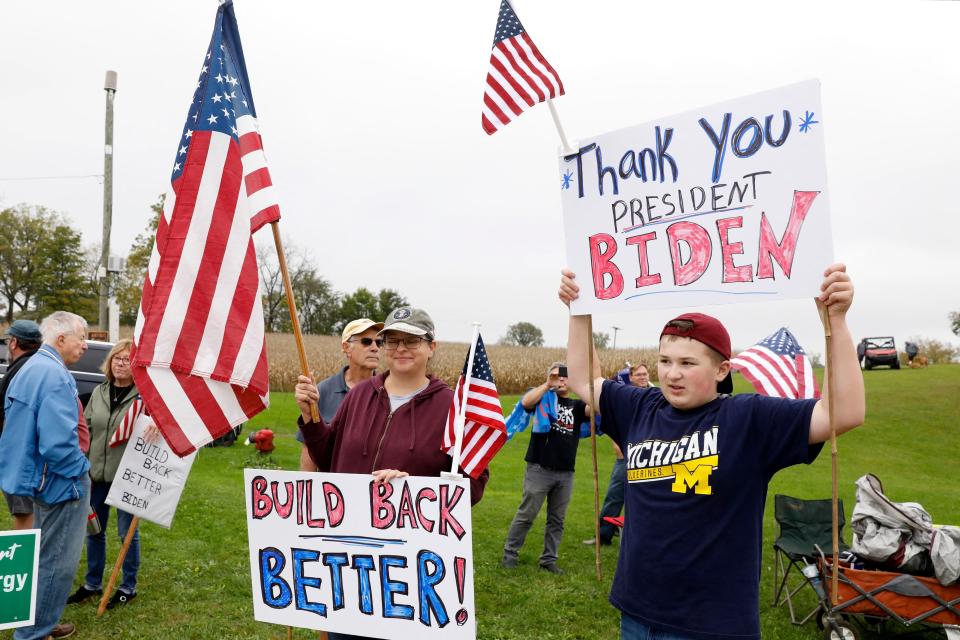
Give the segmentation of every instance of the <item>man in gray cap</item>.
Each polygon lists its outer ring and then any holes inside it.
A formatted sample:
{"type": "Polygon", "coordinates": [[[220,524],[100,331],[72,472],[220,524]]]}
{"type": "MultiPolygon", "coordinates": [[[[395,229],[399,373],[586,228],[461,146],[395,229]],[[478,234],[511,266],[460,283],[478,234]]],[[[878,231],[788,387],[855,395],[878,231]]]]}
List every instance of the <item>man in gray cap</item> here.
{"type": "MultiPolygon", "coordinates": [[[[0,435],[2,435],[3,425],[5,417],[4,408],[7,388],[13,378],[26,361],[35,354],[41,345],[42,339],[39,326],[35,321],[21,319],[15,321],[9,328],[5,338],[7,349],[7,369],[3,378],[0,382],[0,435]]],[[[32,498],[25,496],[17,496],[3,492],[13,519],[13,529],[18,530],[29,529],[33,527],[33,515],[34,507],[32,498]]]]}
{"type": "MultiPolygon", "coordinates": [[[[318,384],[319,397],[318,408],[321,416],[325,422],[330,423],[350,389],[358,383],[369,378],[375,374],[380,362],[380,350],[382,341],[377,334],[385,324],[365,318],[350,321],[342,331],[341,347],[348,364],[318,384]]],[[[300,467],[301,471],[318,471],[316,465],[311,458],[305,445],[301,451],[300,467]]],[[[303,444],[303,436],[298,429],[296,436],[297,440],[303,444]]]]}

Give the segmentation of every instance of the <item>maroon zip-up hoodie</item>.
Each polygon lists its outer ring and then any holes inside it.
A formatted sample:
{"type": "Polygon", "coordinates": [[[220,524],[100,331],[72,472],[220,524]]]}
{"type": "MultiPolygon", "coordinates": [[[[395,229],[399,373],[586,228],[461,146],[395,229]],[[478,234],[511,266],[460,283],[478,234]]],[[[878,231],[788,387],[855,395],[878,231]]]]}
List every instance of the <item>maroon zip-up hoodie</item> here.
{"type": "MultiPolygon", "coordinates": [[[[395,469],[419,476],[439,476],[441,472],[450,471],[451,457],[440,448],[454,393],[446,384],[430,375],[427,387],[392,414],[390,410],[389,395],[383,384],[390,372],[384,372],[354,386],[345,397],[331,423],[319,422],[304,423],[302,417],[297,419],[307,448],[319,470],[340,473],[369,473],[382,469],[395,469]]],[[[478,479],[470,478],[472,505],[480,501],[490,473],[485,469],[478,479]]]]}

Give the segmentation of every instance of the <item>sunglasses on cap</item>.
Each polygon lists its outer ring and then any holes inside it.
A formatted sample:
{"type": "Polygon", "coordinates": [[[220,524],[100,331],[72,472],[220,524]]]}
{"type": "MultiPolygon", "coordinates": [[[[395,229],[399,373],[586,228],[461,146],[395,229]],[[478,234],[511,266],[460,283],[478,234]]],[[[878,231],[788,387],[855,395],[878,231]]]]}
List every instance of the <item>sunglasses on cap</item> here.
{"type": "Polygon", "coordinates": [[[351,343],[355,342],[359,342],[363,347],[368,347],[375,343],[376,343],[377,347],[383,347],[383,340],[378,338],[376,339],[368,337],[363,337],[359,338],[351,338],[347,341],[351,343]]]}

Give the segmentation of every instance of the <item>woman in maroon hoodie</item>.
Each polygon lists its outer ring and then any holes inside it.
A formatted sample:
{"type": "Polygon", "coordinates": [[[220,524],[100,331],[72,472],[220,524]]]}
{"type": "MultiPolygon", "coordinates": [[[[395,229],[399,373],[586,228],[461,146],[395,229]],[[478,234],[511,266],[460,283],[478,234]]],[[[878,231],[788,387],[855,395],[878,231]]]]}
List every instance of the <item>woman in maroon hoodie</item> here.
{"type": "MultiPolygon", "coordinates": [[[[378,337],[382,340],[387,362],[387,371],[354,386],[346,396],[331,423],[312,422],[309,405],[319,400],[317,385],[307,376],[299,376],[294,395],[302,413],[298,422],[310,455],[320,471],[344,473],[372,473],[379,483],[410,475],[437,476],[451,468],[451,459],[440,447],[453,396],[451,389],[442,381],[427,373],[428,364],[436,349],[433,321],[424,310],[402,306],[389,314],[378,337]]],[[[479,502],[490,474],[486,469],[477,480],[470,478],[472,504],[479,502]]]]}

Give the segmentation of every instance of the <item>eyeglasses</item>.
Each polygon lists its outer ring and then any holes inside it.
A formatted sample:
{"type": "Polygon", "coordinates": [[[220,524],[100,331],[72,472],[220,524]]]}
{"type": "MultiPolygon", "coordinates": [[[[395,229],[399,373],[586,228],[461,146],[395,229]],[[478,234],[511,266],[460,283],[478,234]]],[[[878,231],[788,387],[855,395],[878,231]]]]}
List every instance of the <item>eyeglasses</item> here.
{"type": "Polygon", "coordinates": [[[666,327],[676,329],[681,332],[685,333],[689,332],[694,329],[695,324],[693,320],[685,319],[674,319],[667,323],[666,327]]]}
{"type": "Polygon", "coordinates": [[[427,340],[427,338],[419,336],[408,336],[403,338],[393,337],[388,337],[383,340],[383,343],[386,349],[390,351],[395,350],[399,347],[401,343],[409,350],[413,350],[418,348],[421,342],[427,340]]]}
{"type": "Polygon", "coordinates": [[[383,339],[375,339],[367,337],[362,337],[360,338],[349,338],[347,342],[353,343],[358,342],[364,347],[368,347],[375,343],[376,343],[377,347],[383,347],[383,339]]]}
{"type": "Polygon", "coordinates": [[[125,356],[114,356],[112,360],[119,363],[129,365],[131,361],[129,357],[125,356]]]}

